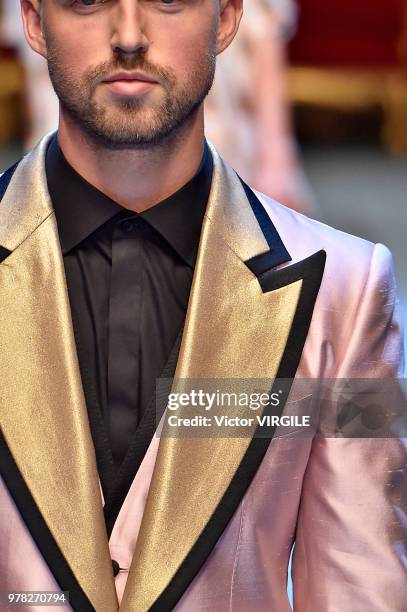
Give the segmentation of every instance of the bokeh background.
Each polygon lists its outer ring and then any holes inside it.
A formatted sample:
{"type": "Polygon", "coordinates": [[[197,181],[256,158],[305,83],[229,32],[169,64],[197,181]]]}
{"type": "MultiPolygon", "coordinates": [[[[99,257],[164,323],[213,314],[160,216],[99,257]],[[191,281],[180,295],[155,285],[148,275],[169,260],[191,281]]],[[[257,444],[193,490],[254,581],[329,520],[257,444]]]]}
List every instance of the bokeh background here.
{"type": "Polygon", "coordinates": [[[298,136],[303,145],[304,165],[317,197],[321,220],[346,231],[387,245],[393,253],[399,291],[405,322],[407,322],[407,72],[407,0],[300,0],[301,11],[298,31],[290,45],[292,91],[298,136]]]}
{"type": "MultiPolygon", "coordinates": [[[[401,304],[407,323],[407,267],[406,263],[407,195],[407,0],[245,0],[245,11],[240,38],[219,60],[219,73],[208,103],[208,131],[211,139],[247,180],[283,202],[335,227],[387,245],[393,252],[401,304]],[[233,160],[233,151],[247,155],[233,160]],[[228,119],[230,131],[223,130],[228,119]]],[[[19,0],[0,0],[0,170],[4,170],[57,124],[57,102],[50,86],[45,62],[28,49],[22,32],[19,0]]]]}

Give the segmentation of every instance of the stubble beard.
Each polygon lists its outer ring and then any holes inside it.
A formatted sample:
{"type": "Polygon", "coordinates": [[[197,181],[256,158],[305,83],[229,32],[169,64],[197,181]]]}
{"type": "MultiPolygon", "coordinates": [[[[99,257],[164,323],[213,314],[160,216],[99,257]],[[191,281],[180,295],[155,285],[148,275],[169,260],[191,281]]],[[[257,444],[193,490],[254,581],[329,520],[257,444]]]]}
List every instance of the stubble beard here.
{"type": "Polygon", "coordinates": [[[44,32],[46,36],[48,69],[52,84],[62,109],[90,140],[108,150],[121,150],[148,149],[162,146],[176,138],[187,129],[211,88],[215,73],[216,55],[213,41],[205,56],[200,59],[199,68],[192,71],[182,85],[178,84],[173,71],[169,68],[158,67],[147,60],[143,54],[126,55],[118,52],[111,61],[89,69],[79,79],[64,64],[56,46],[48,32],[44,32]],[[108,76],[119,70],[140,70],[158,81],[160,87],[164,93],[159,103],[149,105],[144,97],[118,96],[110,102],[99,103],[95,98],[95,93],[99,84],[108,76]]]}

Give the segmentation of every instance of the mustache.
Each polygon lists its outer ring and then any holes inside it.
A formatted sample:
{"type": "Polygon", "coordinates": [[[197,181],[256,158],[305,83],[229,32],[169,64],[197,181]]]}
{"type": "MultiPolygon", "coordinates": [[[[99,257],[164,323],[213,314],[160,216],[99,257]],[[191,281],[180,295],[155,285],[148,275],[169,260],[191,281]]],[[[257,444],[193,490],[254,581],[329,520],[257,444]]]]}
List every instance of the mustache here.
{"type": "Polygon", "coordinates": [[[170,69],[159,66],[146,59],[143,54],[128,54],[118,53],[112,61],[102,63],[89,70],[86,75],[86,80],[93,88],[117,71],[121,70],[132,71],[140,70],[147,75],[161,84],[173,85],[175,81],[175,75],[170,69]]]}

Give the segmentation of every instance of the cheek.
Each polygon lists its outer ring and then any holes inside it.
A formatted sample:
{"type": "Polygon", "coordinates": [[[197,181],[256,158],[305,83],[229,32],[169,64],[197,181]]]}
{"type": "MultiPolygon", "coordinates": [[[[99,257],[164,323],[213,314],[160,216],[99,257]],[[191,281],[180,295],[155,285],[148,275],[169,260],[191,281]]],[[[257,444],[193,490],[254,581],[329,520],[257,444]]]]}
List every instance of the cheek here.
{"type": "Polygon", "coordinates": [[[150,48],[150,54],[146,54],[152,61],[167,67],[171,69],[180,76],[184,75],[186,76],[205,68],[210,51],[214,51],[215,46],[214,37],[211,30],[197,31],[196,26],[191,33],[185,28],[180,29],[180,31],[174,31],[167,35],[161,35],[157,44],[152,44],[150,48]]]}
{"type": "Polygon", "coordinates": [[[216,34],[218,22],[217,14],[213,9],[214,3],[210,0],[209,10],[202,5],[205,0],[189,0],[191,5],[179,13],[171,15],[160,14],[156,12],[146,12],[144,18],[146,35],[150,42],[150,47],[146,57],[155,63],[172,68],[176,72],[180,71],[190,73],[197,70],[200,62],[208,55],[211,48],[216,46],[216,34]]]}
{"type": "Polygon", "coordinates": [[[88,69],[110,60],[110,48],[107,42],[109,39],[100,28],[92,27],[85,27],[81,25],[65,23],[61,28],[61,23],[53,28],[49,28],[49,41],[54,52],[58,58],[58,63],[71,73],[76,74],[84,73],[88,69]]]}

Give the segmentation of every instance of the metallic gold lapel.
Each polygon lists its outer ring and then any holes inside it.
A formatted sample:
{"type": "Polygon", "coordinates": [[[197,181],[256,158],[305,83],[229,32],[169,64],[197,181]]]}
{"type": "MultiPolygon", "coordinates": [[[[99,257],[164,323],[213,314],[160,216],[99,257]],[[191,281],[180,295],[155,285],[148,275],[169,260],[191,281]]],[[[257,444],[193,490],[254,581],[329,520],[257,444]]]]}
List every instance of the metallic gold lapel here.
{"type": "MultiPolygon", "coordinates": [[[[268,251],[269,247],[252,210],[239,180],[213,150],[215,164],[212,188],[202,231],[197,262],[176,374],[177,379],[218,379],[222,378],[261,379],[269,381],[264,391],[269,393],[284,354],[302,290],[303,280],[299,277],[264,294],[258,280],[244,262],[268,251]]],[[[186,438],[162,437],[139,537],[120,610],[124,612],[172,609],[207,557],[216,542],[244,492],[237,480],[245,481],[244,475],[240,478],[239,469],[246,459],[255,468],[265,450],[263,440],[251,446],[252,438],[186,438]]],[[[259,380],[246,384],[247,393],[259,391],[259,380]]]]}
{"type": "Polygon", "coordinates": [[[35,540],[61,587],[71,591],[71,604],[76,609],[112,612],[118,608],[101,500],[98,477],[76,352],[63,264],[56,223],[46,184],[44,161],[48,137],[40,143],[38,148],[21,162],[0,205],[0,244],[13,252],[0,265],[0,402],[1,423],[5,444],[1,458],[8,467],[4,477],[35,540]]]}

